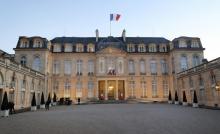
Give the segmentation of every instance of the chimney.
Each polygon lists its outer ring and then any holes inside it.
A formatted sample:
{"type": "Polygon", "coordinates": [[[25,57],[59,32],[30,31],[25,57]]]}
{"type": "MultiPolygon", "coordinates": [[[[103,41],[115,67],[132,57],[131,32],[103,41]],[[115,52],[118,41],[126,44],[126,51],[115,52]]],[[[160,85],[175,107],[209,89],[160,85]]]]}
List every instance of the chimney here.
{"type": "Polygon", "coordinates": [[[99,33],[98,29],[95,30],[96,36],[96,42],[98,42],[99,34],[99,33]]]}
{"type": "Polygon", "coordinates": [[[122,37],[124,42],[126,42],[126,33],[125,28],[122,33],[122,37]]]}

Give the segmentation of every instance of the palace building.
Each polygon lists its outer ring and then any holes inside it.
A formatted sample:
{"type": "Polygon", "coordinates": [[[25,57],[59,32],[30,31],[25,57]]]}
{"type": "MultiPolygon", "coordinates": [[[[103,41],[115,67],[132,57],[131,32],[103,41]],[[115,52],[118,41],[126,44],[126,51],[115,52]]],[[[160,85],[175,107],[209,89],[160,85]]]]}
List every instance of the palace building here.
{"type": "MultiPolygon", "coordinates": [[[[95,30],[96,37],[57,37],[51,40],[37,36],[33,37],[20,36],[18,40],[16,48],[14,48],[15,54],[13,58],[14,62],[19,63],[19,67],[37,71],[36,74],[41,74],[42,76],[43,85],[40,90],[44,91],[45,94],[52,93],[50,94],[56,93],[59,98],[69,98],[73,100],[80,98],[85,101],[94,100],[116,100],[139,99],[143,99],[153,101],[167,101],[169,90],[172,92],[172,96],[174,96],[174,91],[178,91],[178,94],[181,95],[182,89],[187,90],[187,88],[180,88],[179,83],[187,73],[185,73],[188,69],[198,67],[201,63],[203,67],[208,62],[205,62],[203,53],[204,49],[199,38],[195,37],[180,37],[176,38],[171,41],[161,37],[126,37],[126,31],[124,30],[121,37],[99,37],[99,31],[95,30]]],[[[216,77],[215,81],[217,86],[220,78],[216,77]]],[[[189,95],[191,90],[197,90],[197,88],[190,88],[189,95]]],[[[28,80],[29,86],[32,80],[28,80]]],[[[218,69],[214,72],[219,72],[219,67],[218,69]]],[[[208,72],[207,69],[203,72],[208,72]]],[[[192,74],[189,72],[188,76],[192,74]]]]}

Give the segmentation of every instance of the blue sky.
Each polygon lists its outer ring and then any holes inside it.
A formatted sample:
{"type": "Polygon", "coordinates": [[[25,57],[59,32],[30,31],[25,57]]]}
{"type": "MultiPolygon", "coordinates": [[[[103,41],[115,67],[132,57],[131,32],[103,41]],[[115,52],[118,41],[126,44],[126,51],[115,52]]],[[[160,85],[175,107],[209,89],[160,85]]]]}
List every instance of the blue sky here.
{"type": "Polygon", "coordinates": [[[127,36],[149,36],[164,37],[170,40],[180,36],[185,36],[200,37],[204,47],[206,48],[205,53],[205,57],[209,60],[219,57],[220,45],[220,0],[0,0],[0,49],[10,53],[14,53],[13,49],[16,45],[19,36],[40,36],[48,38],[49,40],[55,37],[62,36],[95,36],[95,29],[99,28],[100,36],[109,36],[109,13],[120,13],[122,16],[119,22],[112,22],[112,36],[121,36],[122,30],[126,29],[127,36]]]}

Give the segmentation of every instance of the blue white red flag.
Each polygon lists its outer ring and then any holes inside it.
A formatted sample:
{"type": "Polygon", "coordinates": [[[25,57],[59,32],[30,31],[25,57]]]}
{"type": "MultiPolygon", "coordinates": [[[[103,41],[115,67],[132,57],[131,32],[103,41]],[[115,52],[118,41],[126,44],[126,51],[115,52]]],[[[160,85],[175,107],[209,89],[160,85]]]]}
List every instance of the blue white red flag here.
{"type": "Polygon", "coordinates": [[[110,21],[118,21],[120,19],[121,15],[119,14],[110,14],[110,21]]]}

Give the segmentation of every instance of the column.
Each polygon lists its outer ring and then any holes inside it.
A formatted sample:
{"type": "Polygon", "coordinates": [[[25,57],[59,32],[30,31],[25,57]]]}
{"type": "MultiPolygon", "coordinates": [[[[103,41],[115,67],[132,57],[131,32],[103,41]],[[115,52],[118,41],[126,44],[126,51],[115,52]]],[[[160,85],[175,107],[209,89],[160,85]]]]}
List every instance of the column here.
{"type": "Polygon", "coordinates": [[[115,93],[116,91],[115,96],[116,94],[115,99],[118,100],[118,80],[116,80],[116,86],[115,93]]]}
{"type": "Polygon", "coordinates": [[[99,99],[99,81],[97,81],[96,88],[98,90],[94,91],[96,92],[96,97],[98,101],[99,99]]]}
{"type": "Polygon", "coordinates": [[[108,100],[108,93],[107,80],[105,80],[105,100],[108,100]]]}

